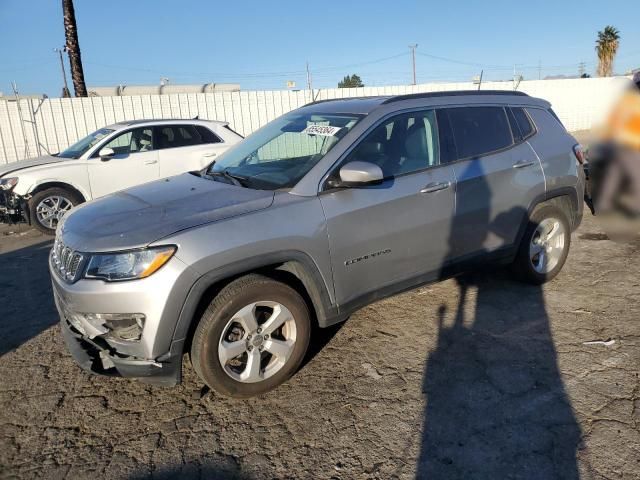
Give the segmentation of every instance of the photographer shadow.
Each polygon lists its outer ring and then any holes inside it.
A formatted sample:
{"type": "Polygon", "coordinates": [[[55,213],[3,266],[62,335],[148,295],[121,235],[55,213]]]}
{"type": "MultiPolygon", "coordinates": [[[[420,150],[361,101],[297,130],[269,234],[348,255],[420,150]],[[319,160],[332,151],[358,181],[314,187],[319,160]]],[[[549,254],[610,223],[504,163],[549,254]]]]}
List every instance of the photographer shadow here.
{"type": "MultiPolygon", "coordinates": [[[[423,379],[423,391],[426,397],[426,404],[417,477],[433,480],[442,479],[579,479],[576,454],[581,434],[561,377],[542,288],[513,281],[501,270],[493,268],[457,277],[458,301],[455,312],[449,312],[444,304],[437,310],[438,334],[436,349],[428,356],[423,379]]],[[[474,210],[456,216],[451,228],[450,244],[452,251],[460,240],[482,253],[489,231],[499,235],[505,219],[521,218],[525,212],[516,208],[490,221],[487,208],[474,210]],[[471,215],[475,228],[471,231],[469,227],[471,215]]],[[[489,205],[491,194],[489,186],[481,180],[473,191],[486,197],[477,199],[476,206],[489,205]]]]}

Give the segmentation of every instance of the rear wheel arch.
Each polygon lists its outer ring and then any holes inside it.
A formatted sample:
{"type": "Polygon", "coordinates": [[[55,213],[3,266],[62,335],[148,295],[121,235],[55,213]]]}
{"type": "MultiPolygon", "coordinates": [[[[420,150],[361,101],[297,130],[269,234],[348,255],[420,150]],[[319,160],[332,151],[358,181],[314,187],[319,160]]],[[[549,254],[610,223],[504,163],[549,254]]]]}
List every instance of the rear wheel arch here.
{"type": "Polygon", "coordinates": [[[562,211],[566,216],[570,224],[572,230],[576,229],[581,219],[578,216],[579,207],[576,190],[569,188],[557,190],[549,193],[543,194],[535,198],[530,204],[525,215],[523,216],[516,240],[515,245],[519,246],[531,216],[535,210],[541,208],[546,205],[554,206],[562,211]]]}
{"type": "MultiPolygon", "coordinates": [[[[577,192],[573,189],[569,188],[553,192],[542,202],[539,204],[546,205],[551,205],[556,207],[562,211],[566,216],[572,230],[575,230],[579,225],[581,219],[579,217],[579,206],[582,199],[577,197],[577,192]]],[[[530,210],[531,213],[534,210],[530,210]]]]}

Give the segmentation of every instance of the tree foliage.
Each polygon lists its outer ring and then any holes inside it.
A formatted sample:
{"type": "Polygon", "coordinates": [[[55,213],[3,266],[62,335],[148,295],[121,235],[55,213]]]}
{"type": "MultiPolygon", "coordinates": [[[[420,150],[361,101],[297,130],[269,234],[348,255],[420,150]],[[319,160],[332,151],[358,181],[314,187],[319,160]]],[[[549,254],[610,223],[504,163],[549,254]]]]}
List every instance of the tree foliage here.
{"type": "Polygon", "coordinates": [[[348,75],[343,78],[343,80],[338,83],[338,88],[349,88],[364,87],[361,78],[356,74],[348,75]]]}
{"type": "Polygon", "coordinates": [[[609,24],[603,30],[598,32],[595,49],[598,57],[598,67],[597,72],[598,76],[604,77],[611,76],[613,71],[613,62],[619,46],[620,35],[618,30],[609,24]]]}

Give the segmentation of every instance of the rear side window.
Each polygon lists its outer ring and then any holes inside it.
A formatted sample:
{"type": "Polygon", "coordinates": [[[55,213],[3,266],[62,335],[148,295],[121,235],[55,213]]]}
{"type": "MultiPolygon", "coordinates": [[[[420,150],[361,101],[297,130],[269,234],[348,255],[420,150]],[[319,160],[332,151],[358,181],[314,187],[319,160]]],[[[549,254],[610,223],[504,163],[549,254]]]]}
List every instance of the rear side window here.
{"type": "Polygon", "coordinates": [[[513,140],[505,109],[501,107],[477,107],[447,108],[449,120],[455,143],[458,159],[481,156],[508,147],[513,144],[513,140]]]}
{"type": "Polygon", "coordinates": [[[514,141],[516,143],[523,141],[523,136],[519,127],[517,121],[511,108],[506,108],[507,115],[509,120],[514,141]]]}
{"type": "Polygon", "coordinates": [[[522,107],[515,107],[511,109],[523,140],[527,138],[534,133],[534,128],[529,117],[522,107]]]}
{"type": "Polygon", "coordinates": [[[195,127],[199,134],[203,143],[208,144],[217,143],[221,143],[221,139],[210,130],[206,127],[197,125],[195,127]]]}
{"type": "Polygon", "coordinates": [[[170,125],[157,127],[157,135],[159,148],[162,149],[191,146],[202,144],[203,142],[199,133],[193,125],[170,125]]]}

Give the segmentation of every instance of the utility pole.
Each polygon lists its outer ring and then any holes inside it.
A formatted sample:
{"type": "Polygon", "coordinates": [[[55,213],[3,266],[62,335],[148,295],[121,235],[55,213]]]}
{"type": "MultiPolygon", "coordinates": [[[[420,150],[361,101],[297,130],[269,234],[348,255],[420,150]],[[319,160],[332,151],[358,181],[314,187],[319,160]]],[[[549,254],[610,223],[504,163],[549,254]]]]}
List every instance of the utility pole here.
{"type": "Polygon", "coordinates": [[[541,60],[539,60],[538,65],[538,79],[541,80],[541,60]]]}
{"type": "Polygon", "coordinates": [[[63,58],[63,52],[66,52],[66,47],[61,47],[63,48],[54,48],[53,50],[59,54],[59,57],[62,73],[64,83],[63,92],[63,97],[68,98],[71,96],[68,87],[67,80],[64,63],[63,58]]]}
{"type": "Polygon", "coordinates": [[[311,74],[309,68],[309,64],[307,61],[306,66],[307,85],[308,90],[312,91],[312,79],[311,74]]]}
{"type": "Polygon", "coordinates": [[[415,55],[415,51],[418,46],[418,44],[412,44],[414,45],[409,45],[410,50],[411,48],[412,60],[413,81],[412,85],[416,85],[416,68],[415,55]]]}
{"type": "Polygon", "coordinates": [[[19,94],[15,80],[12,83],[12,87],[17,106],[21,129],[24,143],[25,151],[25,158],[29,158],[29,148],[28,141],[24,125],[24,122],[19,94]]]}
{"type": "Polygon", "coordinates": [[[586,65],[584,61],[581,61],[578,66],[578,74],[580,78],[584,75],[586,65]]]}

